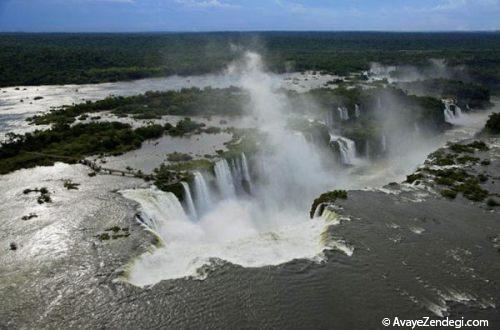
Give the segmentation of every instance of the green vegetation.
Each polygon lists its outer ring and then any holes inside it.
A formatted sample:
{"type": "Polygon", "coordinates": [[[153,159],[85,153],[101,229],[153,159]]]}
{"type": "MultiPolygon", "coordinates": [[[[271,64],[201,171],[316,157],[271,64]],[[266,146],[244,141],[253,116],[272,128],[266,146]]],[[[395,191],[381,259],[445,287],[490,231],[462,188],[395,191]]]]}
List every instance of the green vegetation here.
{"type": "Polygon", "coordinates": [[[492,113],[489,117],[485,125],[485,131],[490,134],[500,134],[500,113],[492,113]]]}
{"type": "Polygon", "coordinates": [[[184,162],[192,160],[194,158],[188,154],[177,152],[172,153],[168,154],[167,159],[168,161],[173,162],[184,162]]]}
{"type": "Polygon", "coordinates": [[[38,215],[34,213],[30,213],[29,215],[26,215],[21,218],[24,221],[30,220],[34,218],[37,218],[38,216],[38,215]]]}
{"type": "MultiPolygon", "coordinates": [[[[427,167],[422,170],[433,176],[436,184],[450,187],[441,191],[441,195],[447,198],[454,199],[461,192],[465,198],[474,201],[483,201],[489,195],[488,191],[481,187],[480,183],[488,182],[489,176],[483,173],[478,174],[477,177],[469,173],[463,168],[432,169],[427,167]]],[[[451,154],[447,153],[443,150],[439,150],[431,154],[431,164],[443,166],[446,165],[474,165],[479,163],[480,159],[469,155],[462,155],[459,153],[472,153],[476,150],[480,150],[484,151],[489,149],[485,143],[481,141],[475,141],[468,144],[451,144],[449,148],[458,154],[451,154]]],[[[483,160],[480,164],[489,164],[489,160],[483,160]]],[[[419,173],[407,177],[412,178],[419,173]]]]}
{"type": "Polygon", "coordinates": [[[323,194],[319,197],[315,199],[311,207],[310,214],[310,218],[313,218],[317,207],[324,203],[333,203],[338,199],[347,199],[347,192],[344,190],[335,190],[323,194]]]}
{"type": "MultiPolygon", "coordinates": [[[[469,156],[471,155],[463,155],[451,153],[447,153],[442,150],[438,150],[430,155],[433,164],[440,166],[463,165],[476,164],[480,162],[480,158],[469,156]]],[[[462,151],[465,150],[470,151],[474,149],[474,148],[468,146],[460,145],[454,145],[453,149],[462,151]]],[[[485,162],[484,159],[481,163],[485,162]]]]}
{"type": "Polygon", "coordinates": [[[411,184],[412,183],[418,180],[420,180],[424,177],[422,173],[417,173],[411,174],[407,176],[406,181],[406,182],[411,184]]]}
{"type": "Polygon", "coordinates": [[[222,132],[223,130],[222,128],[218,127],[211,126],[204,129],[203,132],[207,134],[218,134],[222,132]]]}
{"type": "MultiPolygon", "coordinates": [[[[327,111],[333,112],[334,119],[337,114],[337,107],[346,107],[349,115],[349,120],[342,122],[339,134],[355,141],[360,153],[365,153],[365,141],[380,140],[383,133],[381,129],[383,122],[391,120],[399,123],[398,128],[401,134],[407,134],[409,130],[413,131],[416,124],[423,132],[436,133],[447,127],[443,111],[444,107],[441,101],[435,98],[414,96],[405,94],[402,90],[390,87],[365,90],[359,87],[349,89],[341,87],[332,90],[327,88],[313,89],[301,97],[292,92],[289,94],[296,109],[309,109],[311,105],[303,101],[309,98],[313,99],[323,113],[317,117],[324,119],[327,111]],[[379,99],[392,101],[383,103],[383,111],[377,108],[379,99]],[[358,119],[355,114],[355,104],[360,107],[361,115],[358,119]]],[[[375,154],[382,152],[379,145],[373,144],[371,150],[375,154]]],[[[307,123],[291,123],[299,128],[307,127],[307,123]]],[[[314,108],[309,111],[318,111],[314,108]]]]}
{"type": "Polygon", "coordinates": [[[98,239],[102,241],[108,240],[110,239],[110,235],[107,233],[103,233],[101,234],[100,234],[96,237],[100,238],[98,239]]]}
{"type": "Polygon", "coordinates": [[[263,147],[267,145],[264,142],[267,136],[257,129],[250,128],[242,129],[231,128],[226,130],[234,135],[231,141],[224,143],[224,144],[228,150],[226,151],[221,150],[217,150],[219,157],[228,159],[240,157],[242,153],[250,154],[259,151],[257,150],[263,151],[263,147]]]}
{"type": "MultiPolygon", "coordinates": [[[[359,88],[349,89],[345,88],[329,89],[322,88],[312,90],[304,95],[299,95],[295,92],[288,92],[292,105],[291,109],[296,111],[298,116],[288,122],[288,128],[304,133],[306,137],[315,141],[322,141],[325,147],[329,146],[330,138],[328,128],[317,120],[309,122],[303,115],[312,116],[318,119],[324,119],[326,110],[336,112],[337,107],[346,106],[350,114],[350,119],[344,122],[340,130],[340,134],[354,140],[359,147],[358,152],[363,153],[367,140],[380,140],[382,133],[380,129],[383,121],[377,108],[379,97],[388,98],[395,101],[383,106],[385,115],[404,124],[399,126],[402,134],[406,134],[409,129],[413,130],[416,122],[423,131],[435,133],[446,127],[443,112],[443,105],[440,100],[428,97],[409,96],[399,89],[391,88],[382,88],[366,90],[359,88]],[[359,119],[354,114],[355,105],[359,105],[363,114],[359,119]],[[313,98],[320,107],[310,107],[310,103],[305,102],[309,97],[313,98]]],[[[36,116],[30,119],[34,124],[66,124],[74,122],[77,117],[85,116],[90,112],[110,111],[118,115],[144,115],[148,117],[159,117],[170,114],[217,115],[234,115],[243,113],[248,96],[238,88],[213,89],[209,88],[201,90],[196,88],[165,92],[149,92],[142,95],[126,97],[113,97],[98,101],[59,108],[43,115],[36,116]]],[[[170,136],[181,136],[192,133],[221,133],[221,128],[205,128],[204,123],[197,123],[187,116],[174,126],[168,122],[163,128],[151,124],[146,131],[157,137],[163,129],[170,136]]],[[[230,158],[242,152],[250,152],[255,149],[261,138],[250,132],[240,131],[228,128],[224,131],[232,132],[235,139],[227,145],[229,150],[220,154],[221,157],[230,158]]],[[[379,144],[374,144],[371,149],[372,153],[376,154],[381,152],[379,144]]],[[[143,134],[140,127],[137,133],[143,134]]]]}
{"type": "Polygon", "coordinates": [[[432,159],[433,158],[434,158],[433,163],[439,166],[444,166],[455,165],[455,155],[453,154],[448,154],[442,151],[438,151],[431,154],[432,159]]]}
{"type": "Polygon", "coordinates": [[[104,241],[106,241],[112,239],[124,238],[130,236],[129,228],[127,227],[121,228],[118,226],[114,226],[105,230],[105,232],[100,234],[96,236],[99,240],[104,241]]]}
{"type": "Polygon", "coordinates": [[[162,172],[164,170],[178,172],[186,171],[203,170],[210,170],[213,166],[213,162],[209,160],[205,159],[197,159],[173,164],[166,165],[162,164],[157,171],[155,168],[155,171],[157,174],[162,172]]]}
{"type": "Polygon", "coordinates": [[[451,180],[453,183],[457,181],[460,182],[464,182],[466,179],[471,178],[471,175],[466,172],[466,171],[462,169],[453,168],[451,169],[445,169],[435,170],[427,169],[427,171],[436,176],[436,178],[444,180],[451,180]]]}
{"type": "Polygon", "coordinates": [[[476,157],[473,157],[466,155],[460,157],[459,158],[458,156],[456,160],[458,164],[468,164],[466,163],[473,164],[477,164],[480,160],[480,159],[476,157]]]}
{"type": "Polygon", "coordinates": [[[69,190],[76,190],[80,189],[77,187],[81,185],[79,183],[75,183],[70,180],[65,180],[63,183],[64,187],[69,190]]]}
{"type": "Polygon", "coordinates": [[[445,189],[441,191],[441,195],[444,197],[451,199],[455,199],[457,195],[457,192],[454,190],[449,189],[445,189]]]}
{"type": "Polygon", "coordinates": [[[50,193],[41,193],[41,194],[37,199],[38,204],[51,203],[52,201],[51,196],[50,198],[50,193]]]}
{"type": "Polygon", "coordinates": [[[201,128],[205,126],[205,124],[196,122],[191,120],[191,118],[187,117],[177,122],[176,126],[172,126],[172,125],[168,123],[165,125],[165,129],[169,135],[176,136],[183,136],[183,135],[195,132],[201,133],[201,128]]]}
{"type": "Polygon", "coordinates": [[[124,97],[120,96],[113,96],[93,102],[88,101],[84,103],[54,109],[45,114],[32,117],[27,120],[37,125],[42,125],[56,123],[73,123],[77,117],[86,116],[90,113],[109,111],[120,117],[130,115],[137,119],[157,119],[167,115],[181,115],[185,116],[196,115],[235,115],[242,114],[243,110],[242,105],[248,103],[248,96],[239,89],[234,87],[218,89],[208,87],[204,89],[192,88],[177,91],[155,92],[148,92],[140,95],[124,97]]]}
{"type": "Polygon", "coordinates": [[[477,140],[473,142],[468,144],[463,144],[457,143],[449,145],[449,149],[454,152],[457,153],[474,153],[476,150],[481,151],[485,151],[489,150],[488,146],[482,141],[477,141],[477,140]]]}
{"type": "Polygon", "coordinates": [[[37,131],[23,135],[9,134],[9,140],[0,144],[0,174],[5,174],[21,168],[30,168],[36,166],[43,166],[52,165],[57,161],[62,161],[70,163],[75,163],[87,156],[98,154],[118,154],[141,147],[143,140],[160,137],[163,133],[163,128],[158,125],[152,125],[134,130],[127,124],[112,122],[103,122],[101,123],[77,124],[73,126],[65,125],[56,125],[51,129],[43,131],[37,131]]]}
{"type": "Polygon", "coordinates": [[[442,190],[441,194],[445,197],[454,199],[459,192],[466,198],[473,201],[483,201],[489,194],[489,192],[480,186],[480,182],[485,182],[488,178],[484,174],[480,174],[477,178],[462,169],[453,168],[453,169],[436,170],[426,169],[427,171],[435,176],[434,180],[436,184],[449,186],[451,188],[442,190]]]}
{"type": "Polygon", "coordinates": [[[462,193],[467,199],[474,201],[483,201],[489,194],[489,192],[481,187],[478,183],[478,179],[472,178],[467,180],[463,183],[455,187],[455,190],[462,193]]]}
{"type": "Polygon", "coordinates": [[[459,80],[443,79],[431,79],[405,83],[398,83],[398,87],[411,93],[415,93],[418,95],[427,95],[439,98],[447,98],[451,97],[456,98],[457,102],[460,107],[464,108],[468,105],[472,108],[484,108],[490,105],[490,92],[488,88],[478,84],[464,82],[459,80]]]}
{"type": "Polygon", "coordinates": [[[29,194],[35,192],[41,194],[37,197],[37,201],[39,204],[50,203],[52,202],[50,195],[50,193],[47,188],[43,187],[42,188],[26,189],[23,192],[24,195],[29,194]]]}
{"type": "Polygon", "coordinates": [[[232,32],[218,33],[167,33],[109,34],[0,34],[0,86],[75,83],[90,83],[131,79],[178,74],[183,75],[198,74],[219,71],[241,55],[231,49],[232,43],[265,53],[265,60],[272,71],[281,72],[291,69],[299,71],[314,70],[343,74],[355,71],[367,70],[372,62],[394,65],[407,64],[418,66],[428,65],[428,59],[443,58],[452,67],[468,66],[458,72],[490,87],[497,87],[500,82],[500,37],[498,33],[399,33],[377,32],[232,32]]]}
{"type": "Polygon", "coordinates": [[[191,174],[186,172],[192,170],[201,169],[198,166],[208,166],[211,168],[212,165],[213,164],[207,161],[209,165],[203,160],[194,160],[192,161],[184,162],[168,166],[164,164],[154,170],[155,178],[154,184],[161,190],[174,193],[178,197],[181,202],[184,198],[183,193],[183,188],[179,181],[184,181],[189,182],[191,179],[191,174]]]}

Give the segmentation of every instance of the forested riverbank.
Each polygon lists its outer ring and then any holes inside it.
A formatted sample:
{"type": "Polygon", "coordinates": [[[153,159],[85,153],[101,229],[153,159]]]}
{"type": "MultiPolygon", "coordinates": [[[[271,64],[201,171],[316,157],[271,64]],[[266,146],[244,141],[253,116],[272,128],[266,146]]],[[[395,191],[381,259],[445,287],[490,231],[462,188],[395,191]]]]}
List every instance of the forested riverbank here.
{"type": "Polygon", "coordinates": [[[173,75],[186,75],[201,74],[221,71],[242,54],[240,48],[261,51],[270,70],[277,72],[315,70],[343,75],[350,72],[368,70],[374,61],[387,65],[404,65],[425,66],[429,59],[444,59],[450,67],[467,66],[466,71],[460,74],[462,79],[470,79],[498,90],[500,81],[500,34],[495,32],[453,33],[328,32],[226,32],[222,33],[159,33],[127,34],[0,34],[0,86],[52,84],[76,84],[106,82],[173,75]]]}

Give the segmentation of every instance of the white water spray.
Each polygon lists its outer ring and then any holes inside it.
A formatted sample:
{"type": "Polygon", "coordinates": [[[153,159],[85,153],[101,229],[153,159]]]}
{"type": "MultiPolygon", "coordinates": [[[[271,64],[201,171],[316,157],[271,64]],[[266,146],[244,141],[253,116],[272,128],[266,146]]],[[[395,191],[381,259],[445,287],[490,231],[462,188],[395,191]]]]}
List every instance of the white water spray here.
{"type": "Polygon", "coordinates": [[[443,102],[445,106],[444,113],[446,123],[447,122],[453,124],[460,124],[460,122],[463,117],[463,116],[462,112],[459,106],[453,103],[455,102],[448,100],[444,100],[443,102]]]}
{"type": "MultiPolygon", "coordinates": [[[[205,177],[199,172],[194,172],[194,202],[199,217],[197,222],[170,220],[172,216],[154,213],[150,217],[160,217],[165,246],[141,257],[134,265],[130,278],[131,283],[138,285],[152,284],[164,279],[189,276],[204,277],[199,271],[216,258],[247,267],[257,267],[280,264],[298,258],[321,260],[323,250],[328,248],[321,234],[332,224],[322,218],[310,220],[308,213],[311,201],[324,191],[332,189],[336,184],[330,167],[324,167],[321,152],[301,134],[286,130],[289,106],[286,94],[281,92],[274,76],[264,72],[260,56],[254,53],[247,53],[243,62],[227,69],[242,76],[240,84],[250,96],[249,110],[256,127],[265,132],[267,142],[258,153],[252,155],[252,164],[256,166],[250,170],[246,155],[242,154],[240,158],[230,162],[222,160],[215,164],[215,183],[222,197],[217,200],[217,194],[212,194],[205,177]],[[252,191],[252,199],[246,194],[236,193],[240,181],[246,182],[252,191]],[[259,178],[252,181],[251,173],[259,178]],[[180,234],[172,236],[170,231],[180,234]]],[[[143,207],[144,213],[148,213],[149,204],[139,196],[133,196],[143,207]]]]}
{"type": "Polygon", "coordinates": [[[184,201],[189,214],[192,219],[197,219],[198,217],[190,189],[189,185],[185,182],[181,182],[182,188],[183,186],[184,196],[184,201]]]}
{"type": "Polygon", "coordinates": [[[210,210],[212,206],[212,200],[208,186],[204,177],[199,171],[193,172],[194,178],[194,183],[195,203],[200,215],[210,210]]]}
{"type": "Polygon", "coordinates": [[[356,149],[355,142],[347,138],[340,136],[330,134],[330,142],[337,144],[339,148],[341,159],[342,164],[347,165],[354,165],[356,162],[356,149]]]}
{"type": "Polygon", "coordinates": [[[248,165],[247,159],[245,153],[242,153],[241,157],[242,169],[243,180],[245,180],[248,186],[249,192],[252,193],[253,189],[253,185],[248,165]]]}
{"type": "Polygon", "coordinates": [[[232,175],[228,163],[226,159],[221,159],[215,163],[214,169],[216,177],[216,181],[219,191],[224,199],[227,199],[235,197],[236,193],[232,175]]]}
{"type": "Polygon", "coordinates": [[[338,111],[339,117],[342,121],[346,121],[350,119],[349,118],[348,109],[344,107],[338,107],[337,111],[338,111]]]}

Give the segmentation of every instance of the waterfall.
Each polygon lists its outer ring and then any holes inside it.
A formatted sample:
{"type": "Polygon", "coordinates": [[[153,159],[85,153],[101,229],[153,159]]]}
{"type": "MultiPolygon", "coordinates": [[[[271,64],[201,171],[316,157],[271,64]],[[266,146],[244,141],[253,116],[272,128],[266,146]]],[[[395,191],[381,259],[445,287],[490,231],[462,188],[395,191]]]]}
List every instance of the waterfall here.
{"type": "Polygon", "coordinates": [[[386,137],[385,135],[382,135],[381,141],[382,149],[385,152],[387,150],[387,146],[386,137]]]}
{"type": "Polygon", "coordinates": [[[355,104],[355,117],[358,118],[360,117],[360,108],[358,104],[355,104]]]}
{"type": "Polygon", "coordinates": [[[330,110],[326,113],[325,118],[325,123],[327,127],[332,128],[334,123],[333,113],[334,112],[330,110]]]}
{"type": "Polygon", "coordinates": [[[191,194],[189,185],[185,182],[181,182],[184,192],[184,202],[190,216],[193,220],[198,218],[193,199],[192,198],[192,194],[191,194]]]}
{"type": "Polygon", "coordinates": [[[248,187],[250,191],[248,192],[252,193],[253,189],[253,186],[249,170],[249,168],[247,160],[245,153],[242,153],[241,156],[242,172],[243,180],[245,180],[248,185],[248,187]]]}
{"type": "Polygon", "coordinates": [[[169,192],[164,192],[153,186],[151,188],[145,189],[126,190],[121,192],[124,197],[138,202],[141,206],[140,218],[143,224],[153,231],[164,241],[168,241],[169,233],[167,229],[167,223],[170,221],[176,221],[184,223],[190,223],[190,222],[181,204],[175,195],[169,192]]]}
{"type": "Polygon", "coordinates": [[[370,142],[371,141],[367,140],[365,142],[365,156],[368,160],[370,157],[370,142]]]}
{"type": "Polygon", "coordinates": [[[339,118],[343,121],[349,120],[349,116],[347,108],[343,107],[338,107],[338,110],[339,118]]]}
{"type": "Polygon", "coordinates": [[[230,165],[230,170],[234,184],[237,193],[239,193],[243,191],[242,180],[243,182],[242,173],[242,167],[241,160],[239,159],[233,159],[235,158],[231,159],[229,163],[230,165]]]}
{"type": "Polygon", "coordinates": [[[331,134],[330,137],[330,141],[336,143],[339,147],[341,159],[342,164],[347,165],[353,165],[356,160],[356,151],[355,142],[349,139],[344,137],[331,134]]]}
{"type": "Polygon", "coordinates": [[[209,189],[205,179],[201,173],[197,171],[193,172],[194,178],[194,184],[195,204],[197,209],[199,213],[203,213],[207,211],[212,207],[212,203],[209,189]]]}
{"type": "Polygon", "coordinates": [[[462,116],[462,111],[460,107],[453,103],[453,101],[447,100],[443,100],[445,107],[444,111],[445,121],[452,124],[455,124],[457,120],[461,118],[462,116]],[[452,105],[453,107],[455,109],[452,109],[452,105]]]}
{"type": "Polygon", "coordinates": [[[236,192],[235,193],[235,188],[232,175],[227,161],[226,159],[222,159],[215,163],[214,169],[216,177],[216,181],[219,191],[224,199],[228,199],[234,197],[236,192]]]}
{"type": "Polygon", "coordinates": [[[382,108],[382,105],[380,97],[378,98],[377,99],[377,108],[380,109],[382,108]]]}

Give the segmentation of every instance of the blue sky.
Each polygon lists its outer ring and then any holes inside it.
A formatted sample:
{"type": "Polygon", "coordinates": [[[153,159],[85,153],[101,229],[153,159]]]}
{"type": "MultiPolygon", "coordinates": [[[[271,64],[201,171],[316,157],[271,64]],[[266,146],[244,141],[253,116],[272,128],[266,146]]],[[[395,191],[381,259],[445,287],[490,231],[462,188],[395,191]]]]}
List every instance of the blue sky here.
{"type": "Polygon", "coordinates": [[[0,0],[0,31],[111,32],[140,31],[179,31],[290,30],[380,30],[403,31],[470,30],[500,30],[500,0],[311,0],[307,1],[303,0],[0,0]]]}

